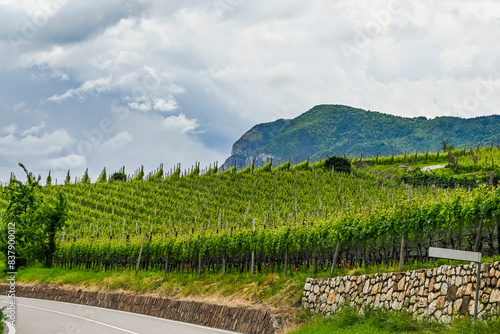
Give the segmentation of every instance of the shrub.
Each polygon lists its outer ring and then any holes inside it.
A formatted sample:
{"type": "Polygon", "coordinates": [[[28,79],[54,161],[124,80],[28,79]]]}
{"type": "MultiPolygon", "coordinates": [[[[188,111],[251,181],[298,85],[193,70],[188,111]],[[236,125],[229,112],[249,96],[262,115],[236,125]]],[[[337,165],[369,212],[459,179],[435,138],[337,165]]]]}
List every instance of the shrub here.
{"type": "Polygon", "coordinates": [[[350,173],[351,171],[351,164],[349,160],[345,158],[336,156],[332,156],[332,157],[327,158],[324,165],[325,170],[332,170],[332,166],[335,172],[339,172],[350,173]]]}

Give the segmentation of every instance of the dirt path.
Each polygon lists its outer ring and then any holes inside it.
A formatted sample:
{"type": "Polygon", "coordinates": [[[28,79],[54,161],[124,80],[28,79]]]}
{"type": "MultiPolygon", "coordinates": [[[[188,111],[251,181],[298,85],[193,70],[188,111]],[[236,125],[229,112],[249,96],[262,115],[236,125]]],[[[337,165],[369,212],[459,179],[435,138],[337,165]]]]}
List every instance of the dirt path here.
{"type": "Polygon", "coordinates": [[[421,170],[425,172],[426,171],[430,171],[436,169],[443,168],[447,165],[445,164],[439,164],[441,165],[436,165],[426,166],[421,169],[421,170]]]}

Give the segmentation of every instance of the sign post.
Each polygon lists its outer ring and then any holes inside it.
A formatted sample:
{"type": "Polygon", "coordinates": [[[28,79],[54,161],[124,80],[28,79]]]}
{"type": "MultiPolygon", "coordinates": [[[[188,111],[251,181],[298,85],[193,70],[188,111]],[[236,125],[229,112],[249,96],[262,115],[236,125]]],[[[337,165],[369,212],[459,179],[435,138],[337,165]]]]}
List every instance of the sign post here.
{"type": "Polygon", "coordinates": [[[455,260],[468,261],[477,263],[477,269],[476,288],[475,293],[474,316],[474,323],[477,319],[477,312],[479,295],[481,272],[481,258],[482,254],[479,252],[472,252],[441,248],[429,247],[429,257],[441,258],[455,260]]]}

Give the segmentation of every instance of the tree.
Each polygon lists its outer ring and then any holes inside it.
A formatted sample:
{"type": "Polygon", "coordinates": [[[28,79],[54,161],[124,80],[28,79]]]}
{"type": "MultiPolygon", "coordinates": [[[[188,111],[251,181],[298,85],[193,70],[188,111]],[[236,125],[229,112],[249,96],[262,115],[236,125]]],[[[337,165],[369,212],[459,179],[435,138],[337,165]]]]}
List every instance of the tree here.
{"type": "MultiPolygon", "coordinates": [[[[67,202],[65,196],[60,192],[58,195],[58,200],[54,205],[50,205],[44,202],[40,207],[37,217],[36,224],[32,230],[36,227],[36,234],[32,237],[34,238],[38,237],[39,241],[40,249],[43,253],[45,266],[51,268],[53,264],[53,256],[56,250],[56,235],[66,226],[67,212],[66,208],[67,206],[67,202]]],[[[36,244],[35,240],[34,244],[36,244]]]]}
{"type": "Polygon", "coordinates": [[[15,230],[15,247],[16,259],[14,267],[10,267],[6,256],[6,267],[10,271],[15,271],[20,267],[42,261],[48,267],[52,266],[53,255],[56,250],[56,235],[65,227],[66,217],[66,200],[63,194],[59,193],[56,199],[50,200],[44,197],[41,191],[40,176],[36,181],[21,162],[20,166],[26,174],[27,182],[25,183],[12,179],[4,193],[8,202],[7,208],[2,218],[1,227],[2,232],[0,246],[3,252],[7,254],[9,244],[8,243],[9,227],[15,230]]]}

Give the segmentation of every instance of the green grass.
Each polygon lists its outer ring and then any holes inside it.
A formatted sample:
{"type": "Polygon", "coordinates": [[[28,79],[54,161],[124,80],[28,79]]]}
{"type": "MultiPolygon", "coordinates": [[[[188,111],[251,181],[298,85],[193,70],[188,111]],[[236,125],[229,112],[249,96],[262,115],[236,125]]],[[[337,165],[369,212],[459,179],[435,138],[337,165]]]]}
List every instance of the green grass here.
{"type": "Polygon", "coordinates": [[[500,318],[490,318],[485,320],[481,320],[474,324],[470,318],[463,318],[454,320],[450,325],[445,325],[434,321],[413,319],[412,316],[404,311],[396,312],[396,311],[364,309],[363,312],[359,312],[349,307],[345,307],[336,314],[330,317],[326,318],[319,315],[312,315],[309,311],[301,310],[298,319],[304,321],[305,319],[305,325],[298,329],[289,333],[294,334],[325,334],[330,333],[347,334],[376,333],[374,334],[405,333],[430,333],[449,334],[454,333],[473,334],[477,333],[486,334],[500,333],[500,318]]]}
{"type": "MultiPolygon", "coordinates": [[[[223,302],[229,300],[233,300],[239,304],[261,304],[267,308],[294,308],[299,306],[305,281],[309,274],[305,272],[284,277],[281,273],[241,274],[232,273],[204,276],[199,280],[197,275],[187,274],[183,275],[173,274],[164,275],[162,271],[140,271],[137,276],[133,270],[114,271],[72,270],[57,268],[48,269],[36,266],[20,270],[16,277],[16,281],[21,284],[35,283],[40,284],[70,285],[75,287],[113,292],[122,291],[130,293],[151,294],[172,298],[181,298],[210,299],[223,302]]],[[[5,280],[6,276],[0,278],[5,280]]]]}
{"type": "MultiPolygon", "coordinates": [[[[38,265],[20,269],[16,278],[18,282],[34,282],[67,285],[81,285],[87,287],[98,287],[109,290],[126,290],[149,293],[155,292],[161,287],[173,291],[182,286],[183,295],[200,294],[204,291],[211,292],[211,286],[218,284],[226,296],[241,291],[242,285],[250,285],[263,286],[266,290],[259,295],[262,300],[272,299],[275,294],[286,286],[293,285],[296,289],[301,290],[307,277],[313,277],[311,267],[307,271],[302,268],[297,272],[290,273],[285,277],[281,267],[279,271],[271,272],[262,272],[255,275],[236,273],[229,270],[226,275],[219,274],[203,275],[199,280],[197,274],[191,270],[184,274],[170,273],[166,277],[162,271],[140,271],[136,277],[134,270],[112,270],[108,271],[98,270],[72,270],[59,267],[48,269],[38,265]]],[[[390,262],[392,263],[368,266],[354,266],[344,263],[336,270],[334,276],[358,275],[391,272],[398,272],[398,262],[390,262]]],[[[430,269],[445,265],[455,265],[462,264],[466,262],[440,259],[434,261],[422,262],[414,262],[410,264],[405,264],[403,271],[422,269],[430,269]]],[[[317,278],[326,278],[331,277],[329,267],[323,267],[319,266],[317,278]]],[[[6,279],[4,257],[0,255],[0,279],[6,279]]],[[[500,261],[500,255],[490,257],[483,256],[482,263],[500,261]]]]}

